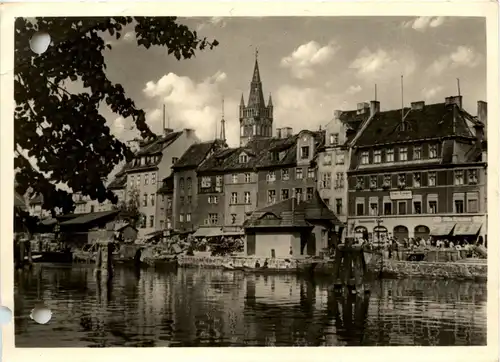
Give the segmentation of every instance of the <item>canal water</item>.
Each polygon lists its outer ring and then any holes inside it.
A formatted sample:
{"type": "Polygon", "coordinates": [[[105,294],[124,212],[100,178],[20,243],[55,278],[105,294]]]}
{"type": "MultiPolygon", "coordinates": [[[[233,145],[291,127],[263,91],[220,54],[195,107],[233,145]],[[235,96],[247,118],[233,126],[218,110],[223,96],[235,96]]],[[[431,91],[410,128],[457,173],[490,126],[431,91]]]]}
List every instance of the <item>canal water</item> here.
{"type": "Polygon", "coordinates": [[[329,280],[313,280],[292,275],[253,275],[240,272],[202,269],[180,269],[172,271],[117,269],[111,282],[98,281],[94,276],[92,266],[75,266],[38,265],[31,271],[15,272],[15,326],[17,347],[117,347],[272,346],[337,346],[442,345],[486,345],[486,284],[449,281],[393,280],[376,281],[371,286],[371,294],[366,297],[345,297],[335,294],[331,289],[329,280]],[[54,314],[48,325],[38,325],[29,318],[30,311],[39,301],[44,301],[54,314]]]}

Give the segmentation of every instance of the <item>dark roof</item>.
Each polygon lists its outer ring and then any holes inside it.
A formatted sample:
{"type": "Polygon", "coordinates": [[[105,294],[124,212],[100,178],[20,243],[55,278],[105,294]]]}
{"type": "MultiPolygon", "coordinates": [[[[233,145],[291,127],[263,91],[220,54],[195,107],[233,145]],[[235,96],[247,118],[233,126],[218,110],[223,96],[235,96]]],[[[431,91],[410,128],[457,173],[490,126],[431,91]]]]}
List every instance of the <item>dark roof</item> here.
{"type": "Polygon", "coordinates": [[[344,225],[331,210],[327,206],[316,191],[313,195],[313,199],[305,201],[298,202],[296,198],[292,198],[257,210],[250,215],[249,219],[245,221],[245,227],[306,227],[311,225],[310,222],[319,220],[328,221],[335,225],[344,225]]]}
{"type": "Polygon", "coordinates": [[[36,195],[29,200],[29,204],[42,204],[43,202],[43,196],[41,194],[37,194],[39,195],[36,195]]]}
{"type": "MultiPolygon", "coordinates": [[[[198,167],[198,171],[203,172],[222,172],[242,170],[252,170],[260,168],[267,168],[291,165],[296,164],[297,154],[296,156],[297,149],[296,144],[299,134],[284,138],[264,138],[251,140],[246,146],[227,149],[215,153],[198,167]],[[239,163],[239,157],[244,151],[248,156],[248,161],[245,163],[239,163]],[[276,154],[279,156],[277,159],[276,154]]],[[[316,151],[324,142],[324,131],[302,131],[312,133],[316,141],[316,151]]]]}
{"type": "Polygon", "coordinates": [[[142,145],[138,152],[137,151],[136,156],[143,156],[156,154],[161,152],[165,148],[174,142],[184,132],[180,131],[178,132],[172,132],[166,135],[161,136],[151,142],[142,145]]]}
{"type": "Polygon", "coordinates": [[[402,120],[402,114],[401,109],[380,112],[374,115],[368,122],[365,128],[355,142],[355,146],[368,146],[437,138],[448,137],[451,135],[469,137],[473,137],[471,132],[466,123],[466,119],[471,120],[475,118],[454,104],[437,103],[424,106],[422,110],[411,110],[411,108],[403,108],[405,130],[401,130],[402,120]]]}
{"type": "Polygon", "coordinates": [[[126,176],[122,176],[118,177],[118,176],[108,185],[108,189],[112,190],[121,189],[125,187],[126,183],[126,176]]]}
{"type": "Polygon", "coordinates": [[[173,193],[174,189],[174,181],[173,174],[162,180],[163,184],[161,188],[156,192],[159,194],[169,194],[173,193]]]}
{"type": "Polygon", "coordinates": [[[112,211],[107,211],[91,213],[82,215],[66,221],[60,223],[61,226],[78,225],[83,225],[96,221],[100,219],[109,217],[115,215],[116,215],[120,212],[117,210],[110,210],[112,211]]]}
{"type": "Polygon", "coordinates": [[[178,170],[184,168],[195,168],[199,166],[205,159],[211,150],[218,147],[224,147],[223,141],[216,140],[207,142],[192,144],[188,149],[181,157],[173,166],[173,170],[178,170]]]}
{"type": "Polygon", "coordinates": [[[342,111],[339,117],[340,121],[346,125],[348,129],[347,132],[346,143],[350,143],[353,139],[357,133],[357,132],[365,122],[369,119],[370,113],[368,110],[363,113],[359,114],[357,110],[351,110],[349,111],[342,111]]]}

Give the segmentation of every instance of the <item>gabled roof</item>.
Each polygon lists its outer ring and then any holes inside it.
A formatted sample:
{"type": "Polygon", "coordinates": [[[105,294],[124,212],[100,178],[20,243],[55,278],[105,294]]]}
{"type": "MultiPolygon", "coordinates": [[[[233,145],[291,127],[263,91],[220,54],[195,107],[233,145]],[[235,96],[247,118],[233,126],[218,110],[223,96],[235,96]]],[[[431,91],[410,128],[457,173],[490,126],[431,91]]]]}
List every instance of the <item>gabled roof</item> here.
{"type": "Polygon", "coordinates": [[[335,225],[344,225],[331,210],[327,206],[321,198],[317,190],[313,195],[312,199],[306,201],[298,202],[296,198],[291,198],[283,201],[257,210],[253,212],[245,223],[245,227],[305,227],[311,225],[310,222],[322,220],[323,221],[328,221],[335,225]],[[266,216],[269,221],[264,221],[266,216]]]}
{"type": "Polygon", "coordinates": [[[437,103],[437,104],[424,105],[423,109],[419,110],[413,110],[410,108],[404,108],[403,112],[399,109],[381,112],[376,113],[368,122],[365,129],[361,131],[354,145],[358,147],[379,145],[420,140],[441,138],[453,135],[467,137],[473,137],[471,132],[466,123],[466,117],[472,117],[464,111],[454,104],[437,103]],[[404,124],[402,121],[402,112],[404,115],[404,124]],[[400,125],[405,124],[404,130],[400,125]]]}
{"type": "Polygon", "coordinates": [[[175,140],[181,136],[183,132],[179,131],[180,132],[172,132],[168,134],[159,137],[155,140],[141,147],[135,156],[140,156],[151,155],[159,153],[165,148],[172,144],[175,140]]]}
{"type": "Polygon", "coordinates": [[[116,178],[108,185],[108,189],[113,190],[121,189],[125,187],[126,183],[126,176],[121,176],[116,178]]]}
{"type": "Polygon", "coordinates": [[[226,146],[224,142],[220,140],[198,143],[191,145],[185,153],[181,157],[173,166],[173,170],[178,170],[188,168],[195,168],[199,166],[205,159],[211,150],[218,147],[222,147],[226,146]]]}

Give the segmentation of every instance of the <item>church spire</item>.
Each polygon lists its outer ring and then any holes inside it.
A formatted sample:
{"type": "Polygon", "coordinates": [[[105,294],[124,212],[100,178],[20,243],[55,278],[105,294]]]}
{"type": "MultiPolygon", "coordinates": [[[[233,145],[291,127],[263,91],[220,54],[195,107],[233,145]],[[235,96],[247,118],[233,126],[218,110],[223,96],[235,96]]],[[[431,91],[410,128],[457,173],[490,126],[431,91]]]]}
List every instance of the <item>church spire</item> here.
{"type": "Polygon", "coordinates": [[[255,62],[253,75],[251,83],[251,87],[250,92],[248,103],[248,107],[260,108],[265,106],[262,88],[262,83],[260,78],[260,74],[258,60],[258,50],[256,50],[255,57],[255,62]]]}
{"type": "Polygon", "coordinates": [[[269,94],[268,107],[271,106],[272,107],[273,106],[271,93],[269,94]]]}

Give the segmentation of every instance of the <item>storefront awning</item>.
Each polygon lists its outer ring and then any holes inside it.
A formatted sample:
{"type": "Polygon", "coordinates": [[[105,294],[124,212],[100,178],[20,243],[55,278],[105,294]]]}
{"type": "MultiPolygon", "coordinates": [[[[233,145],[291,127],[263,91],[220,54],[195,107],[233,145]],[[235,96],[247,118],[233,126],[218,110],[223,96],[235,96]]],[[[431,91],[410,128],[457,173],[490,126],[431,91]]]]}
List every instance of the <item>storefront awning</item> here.
{"type": "Polygon", "coordinates": [[[454,231],[454,235],[457,236],[463,236],[474,235],[478,234],[483,224],[479,223],[458,223],[455,227],[454,231]]]}
{"type": "Polygon", "coordinates": [[[433,236],[445,236],[450,235],[455,225],[455,223],[441,223],[439,224],[434,226],[431,230],[430,235],[433,236]]]}
{"type": "Polygon", "coordinates": [[[193,235],[195,237],[210,237],[221,236],[222,232],[221,228],[215,227],[199,227],[193,235]]]}

